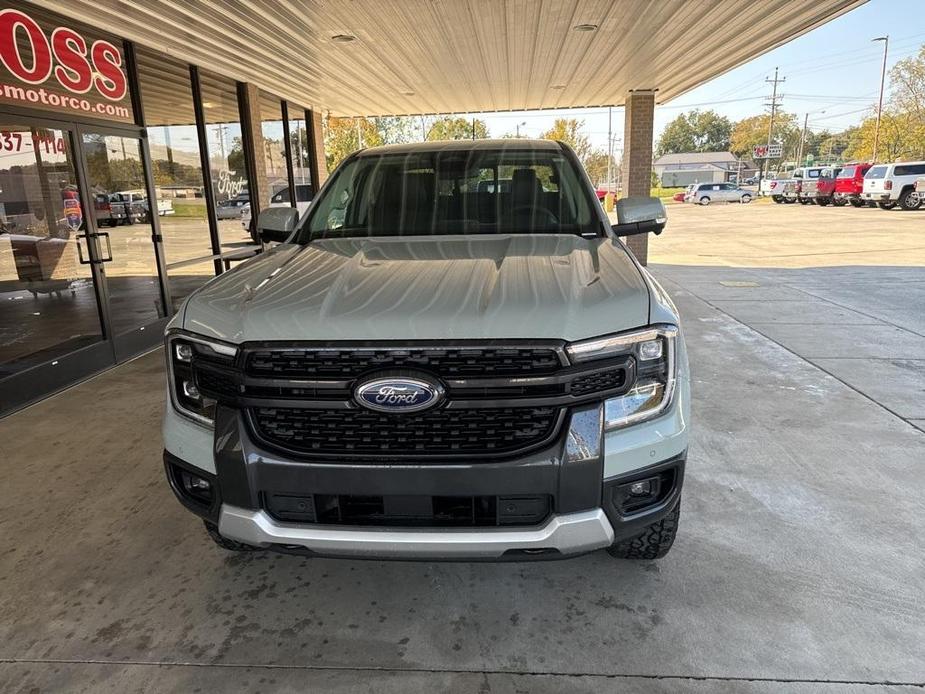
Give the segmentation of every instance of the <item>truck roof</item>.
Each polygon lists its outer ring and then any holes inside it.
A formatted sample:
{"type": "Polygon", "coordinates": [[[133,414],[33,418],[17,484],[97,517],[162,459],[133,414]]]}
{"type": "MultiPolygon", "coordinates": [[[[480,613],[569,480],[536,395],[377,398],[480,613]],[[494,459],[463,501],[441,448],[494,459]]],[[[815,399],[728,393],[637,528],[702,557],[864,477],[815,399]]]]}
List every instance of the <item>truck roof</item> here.
{"type": "Polygon", "coordinates": [[[357,156],[449,151],[498,150],[554,151],[561,148],[560,142],[541,139],[502,139],[451,140],[387,145],[368,148],[358,152],[357,156]]]}

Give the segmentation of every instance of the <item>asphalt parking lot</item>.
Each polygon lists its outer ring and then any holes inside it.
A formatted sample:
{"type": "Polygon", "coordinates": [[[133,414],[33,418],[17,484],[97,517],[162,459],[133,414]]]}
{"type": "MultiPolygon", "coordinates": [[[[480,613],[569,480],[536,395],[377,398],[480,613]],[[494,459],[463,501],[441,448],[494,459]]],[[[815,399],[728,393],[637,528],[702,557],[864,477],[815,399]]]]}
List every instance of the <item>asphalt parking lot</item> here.
{"type": "Polygon", "coordinates": [[[667,232],[651,241],[651,266],[682,310],[693,374],[694,422],[679,541],[661,562],[619,562],[600,552],[568,561],[521,564],[394,563],[309,559],[266,553],[230,556],[214,547],[195,520],[175,502],[163,479],[161,463],[162,354],[148,355],[0,421],[0,456],[6,491],[0,517],[0,692],[320,691],[345,692],[911,692],[925,689],[925,543],[921,529],[925,498],[925,213],[755,204],[670,207],[667,232]]]}

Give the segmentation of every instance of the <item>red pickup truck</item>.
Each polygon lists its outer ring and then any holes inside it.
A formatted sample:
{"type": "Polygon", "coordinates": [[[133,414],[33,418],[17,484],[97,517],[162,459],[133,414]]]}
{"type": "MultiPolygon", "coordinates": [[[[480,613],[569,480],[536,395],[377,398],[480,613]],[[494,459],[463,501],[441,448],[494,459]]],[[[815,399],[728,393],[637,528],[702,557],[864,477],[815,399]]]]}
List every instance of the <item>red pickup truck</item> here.
{"type": "Polygon", "coordinates": [[[851,163],[845,164],[835,180],[834,197],[834,204],[841,205],[848,203],[856,207],[863,207],[868,203],[861,198],[863,188],[864,176],[873,164],[866,163],[851,163]]]}

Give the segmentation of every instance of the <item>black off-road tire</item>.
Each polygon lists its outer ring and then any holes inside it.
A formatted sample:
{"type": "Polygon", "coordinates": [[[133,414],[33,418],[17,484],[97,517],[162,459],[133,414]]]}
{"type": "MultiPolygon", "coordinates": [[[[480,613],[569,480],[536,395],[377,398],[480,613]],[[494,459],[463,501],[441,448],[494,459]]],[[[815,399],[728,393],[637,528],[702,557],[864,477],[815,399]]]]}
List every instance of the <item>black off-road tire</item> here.
{"type": "Polygon", "coordinates": [[[782,196],[776,195],[771,195],[772,199],[774,203],[779,204],[780,204],[784,203],[784,199],[782,196]]]}
{"type": "Polygon", "coordinates": [[[830,202],[830,198],[821,197],[820,198],[816,198],[815,201],[816,205],[821,206],[828,206],[830,202]]]}
{"type": "Polygon", "coordinates": [[[236,541],[226,538],[219,533],[217,526],[208,521],[204,521],[205,528],[211,539],[221,548],[229,551],[244,552],[261,551],[263,548],[236,541]]]}
{"type": "Polygon", "coordinates": [[[867,207],[867,203],[863,200],[855,198],[850,198],[849,201],[852,207],[858,208],[867,207]]]}
{"type": "Polygon", "coordinates": [[[615,558],[639,560],[654,560],[664,557],[672,547],[678,529],[680,510],[680,499],[674,509],[663,519],[646,527],[644,532],[632,538],[616,542],[610,547],[606,551],[615,558]]]}
{"type": "Polygon", "coordinates": [[[878,202],[876,203],[879,208],[883,210],[889,210],[893,209],[896,205],[896,201],[889,201],[887,202],[878,202]]]}

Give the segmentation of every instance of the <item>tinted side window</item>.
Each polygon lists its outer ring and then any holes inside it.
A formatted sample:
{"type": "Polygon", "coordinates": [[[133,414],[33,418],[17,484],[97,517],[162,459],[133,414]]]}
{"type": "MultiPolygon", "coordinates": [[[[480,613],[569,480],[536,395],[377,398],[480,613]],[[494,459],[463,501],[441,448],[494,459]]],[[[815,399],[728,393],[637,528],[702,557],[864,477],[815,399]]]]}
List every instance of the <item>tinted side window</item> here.
{"type": "Polygon", "coordinates": [[[916,164],[912,165],[896,165],[894,169],[894,176],[920,175],[925,174],[925,164],[916,164]]]}
{"type": "Polygon", "coordinates": [[[884,178],[887,170],[887,166],[875,166],[870,168],[865,177],[871,179],[880,179],[884,178]]]}

